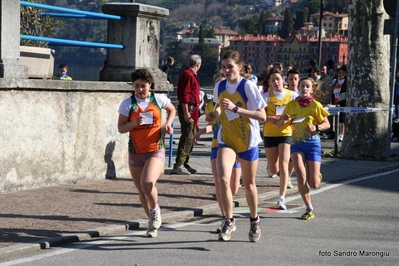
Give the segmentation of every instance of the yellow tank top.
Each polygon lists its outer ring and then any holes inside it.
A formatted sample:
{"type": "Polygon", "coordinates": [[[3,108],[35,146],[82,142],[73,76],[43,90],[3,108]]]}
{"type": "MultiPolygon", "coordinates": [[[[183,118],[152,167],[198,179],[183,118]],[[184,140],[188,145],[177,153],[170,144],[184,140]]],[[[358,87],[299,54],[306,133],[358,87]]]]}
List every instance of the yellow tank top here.
{"type": "MultiPolygon", "coordinates": [[[[232,112],[220,106],[221,108],[221,133],[221,139],[225,144],[231,148],[237,153],[243,152],[247,150],[249,146],[250,130],[250,121],[248,117],[236,114],[232,115],[234,118],[227,116],[226,112],[232,112]]],[[[218,92],[218,98],[220,99],[227,98],[231,100],[236,106],[246,109],[247,108],[246,103],[248,99],[245,93],[245,85],[247,81],[244,77],[238,86],[236,91],[232,94],[226,91],[227,80],[224,80],[219,83],[218,92]]]]}
{"type": "MultiPolygon", "coordinates": [[[[268,105],[266,108],[266,112],[267,116],[275,116],[280,117],[284,110],[286,105],[292,100],[292,96],[291,91],[286,89],[286,92],[284,98],[280,100],[276,97],[273,90],[269,90],[269,100],[268,105]]],[[[281,127],[278,127],[274,124],[268,121],[264,122],[263,135],[267,137],[275,137],[292,136],[292,129],[289,124],[285,124],[281,127]]]]}

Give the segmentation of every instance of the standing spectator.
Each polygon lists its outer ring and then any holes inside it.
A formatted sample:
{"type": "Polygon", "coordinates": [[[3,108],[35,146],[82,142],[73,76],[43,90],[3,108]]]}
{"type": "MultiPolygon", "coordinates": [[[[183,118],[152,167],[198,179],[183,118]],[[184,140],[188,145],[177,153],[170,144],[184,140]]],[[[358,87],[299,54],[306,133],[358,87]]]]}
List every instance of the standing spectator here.
{"type": "Polygon", "coordinates": [[[331,78],[335,77],[334,76],[335,69],[334,65],[334,61],[330,59],[330,60],[327,61],[327,73],[330,77],[331,78]]]}
{"type": "Polygon", "coordinates": [[[248,80],[249,80],[253,81],[257,86],[258,81],[258,77],[257,76],[253,74],[253,68],[252,64],[248,63],[244,65],[244,72],[249,75],[248,80]]]}
{"type": "Polygon", "coordinates": [[[322,65],[324,66],[321,66],[320,71],[321,75],[319,80],[320,84],[319,87],[321,91],[322,91],[324,95],[321,101],[320,101],[323,105],[327,105],[331,104],[331,95],[332,89],[330,85],[331,83],[331,78],[333,78],[329,75],[328,68],[326,65],[322,65]]]}
{"type": "Polygon", "coordinates": [[[146,235],[149,237],[157,237],[157,229],[162,225],[161,212],[158,203],[158,192],[155,185],[159,177],[164,170],[165,150],[161,132],[162,128],[162,113],[161,108],[167,110],[168,116],[164,128],[167,134],[173,134],[172,124],[174,120],[176,111],[169,98],[162,94],[158,94],[150,93],[150,89],[154,82],[152,75],[147,69],[137,69],[131,75],[134,91],[132,96],[122,101],[119,109],[118,130],[121,134],[129,132],[129,167],[133,181],[139,193],[139,199],[149,220],[148,230],[146,235]]]}
{"type": "Polygon", "coordinates": [[[308,72],[308,76],[311,77],[311,72],[314,67],[317,67],[317,64],[315,60],[313,59],[312,58],[309,62],[310,67],[307,72],[308,72]]]}
{"type": "Polygon", "coordinates": [[[317,188],[320,184],[322,176],[320,172],[321,162],[321,142],[318,133],[321,130],[327,130],[330,126],[327,117],[330,114],[325,110],[321,104],[313,99],[312,95],[317,89],[317,85],[311,78],[307,77],[301,79],[299,83],[299,90],[300,94],[298,98],[288,103],[281,118],[277,123],[278,126],[283,126],[291,124],[294,127],[293,132],[291,146],[291,158],[293,162],[298,184],[298,189],[306,206],[306,211],[300,218],[304,220],[309,220],[314,218],[314,209],[311,200],[308,185],[312,188],[317,188]]]}
{"type": "MultiPolygon", "coordinates": [[[[333,93],[332,95],[333,99],[333,103],[341,107],[345,107],[346,105],[347,82],[347,69],[346,65],[342,65],[342,67],[338,69],[337,74],[337,78],[332,81],[333,93]]],[[[339,130],[338,141],[343,141],[345,130],[345,116],[346,114],[341,112],[339,115],[339,130]]]]}
{"type": "Polygon", "coordinates": [[[320,80],[321,76],[319,74],[320,71],[318,67],[314,67],[311,69],[311,73],[310,77],[317,83],[320,80]]]}
{"type": "Polygon", "coordinates": [[[292,130],[291,126],[287,124],[283,127],[277,127],[276,123],[279,119],[288,103],[298,97],[298,93],[284,88],[283,75],[281,71],[275,68],[269,74],[270,78],[269,82],[270,90],[262,96],[267,104],[266,112],[267,118],[264,124],[263,132],[264,138],[264,144],[267,161],[268,171],[269,177],[278,177],[277,173],[279,172],[280,188],[280,192],[277,204],[277,208],[286,210],[285,199],[287,188],[288,187],[292,188],[293,186],[289,177],[290,175],[289,165],[290,157],[290,149],[292,130]]]}
{"type": "MultiPolygon", "coordinates": [[[[322,65],[320,69],[321,75],[321,77],[319,81],[319,87],[322,94],[323,95],[320,101],[320,103],[324,106],[330,105],[331,104],[332,92],[331,79],[333,78],[329,75],[328,66],[326,65],[322,65]]],[[[323,131],[321,132],[320,133],[320,137],[323,138],[329,138],[329,134],[333,134],[330,132],[323,131]]],[[[333,116],[328,116],[328,118],[330,125],[333,123],[333,116]]],[[[330,72],[333,73],[334,71],[330,72]]]]}
{"type": "Polygon", "coordinates": [[[168,57],[167,62],[166,64],[161,67],[161,69],[165,74],[166,72],[167,78],[167,83],[169,84],[173,84],[170,76],[170,70],[174,65],[174,58],[172,57],[168,57]]]}
{"type": "Polygon", "coordinates": [[[178,114],[181,127],[181,134],[177,150],[176,161],[173,169],[171,173],[181,175],[188,175],[196,173],[198,171],[190,167],[189,162],[193,147],[193,138],[195,133],[198,128],[200,97],[200,85],[197,73],[201,66],[201,57],[195,54],[190,56],[189,65],[179,77],[177,88],[177,94],[179,103],[178,108],[178,114]]]}
{"type": "Polygon", "coordinates": [[[52,79],[55,80],[65,80],[69,81],[73,78],[67,75],[68,69],[68,68],[67,64],[63,63],[64,64],[60,64],[58,69],[59,71],[59,73],[53,76],[52,79]]]}
{"type": "Polygon", "coordinates": [[[214,101],[216,102],[215,111],[207,115],[207,121],[212,122],[220,115],[221,124],[218,135],[218,143],[217,162],[218,176],[220,183],[220,194],[222,201],[223,212],[226,216],[226,218],[219,236],[220,240],[226,241],[230,240],[232,232],[236,229],[235,221],[233,216],[232,193],[230,187],[230,180],[232,172],[232,168],[238,155],[242,170],[242,177],[246,195],[247,203],[250,210],[250,228],[248,236],[250,241],[255,242],[259,240],[261,235],[260,224],[260,220],[258,214],[258,194],[255,179],[259,156],[259,151],[258,146],[261,140],[259,124],[258,120],[262,121],[266,120],[265,108],[266,104],[253,82],[250,82],[245,78],[240,77],[243,70],[243,61],[241,55],[236,51],[227,51],[222,58],[222,68],[226,79],[217,83],[214,89],[214,101]]]}

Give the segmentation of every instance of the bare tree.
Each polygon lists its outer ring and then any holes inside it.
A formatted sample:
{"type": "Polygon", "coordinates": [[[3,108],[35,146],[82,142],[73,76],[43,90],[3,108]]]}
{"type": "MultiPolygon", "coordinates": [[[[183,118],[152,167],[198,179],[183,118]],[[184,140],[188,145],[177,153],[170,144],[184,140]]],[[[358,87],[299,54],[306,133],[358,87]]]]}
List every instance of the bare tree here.
{"type": "MultiPolygon", "coordinates": [[[[383,0],[349,0],[348,12],[349,16],[349,71],[348,76],[349,80],[347,98],[347,106],[356,107],[385,108],[389,108],[389,94],[390,44],[388,35],[383,35],[384,20],[388,18],[383,6],[383,0]]],[[[372,112],[374,113],[347,114],[346,119],[346,133],[341,150],[341,154],[345,157],[358,159],[365,158],[380,159],[385,158],[388,139],[388,112],[372,112]]]]}

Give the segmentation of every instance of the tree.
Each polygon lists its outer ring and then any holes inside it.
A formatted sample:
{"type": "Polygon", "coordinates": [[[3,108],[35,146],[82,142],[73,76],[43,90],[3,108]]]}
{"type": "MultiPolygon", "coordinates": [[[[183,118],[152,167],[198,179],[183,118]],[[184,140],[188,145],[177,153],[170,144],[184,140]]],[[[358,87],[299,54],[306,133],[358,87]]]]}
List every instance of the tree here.
{"type": "Polygon", "coordinates": [[[175,60],[175,67],[180,67],[185,66],[188,53],[185,48],[182,42],[183,41],[174,40],[176,41],[172,41],[167,44],[167,50],[168,56],[170,56],[174,58],[175,60]]]}
{"type": "MultiPolygon", "coordinates": [[[[373,0],[367,1],[349,0],[349,47],[351,47],[349,53],[349,91],[347,95],[347,106],[358,107],[387,108],[389,105],[389,65],[389,36],[383,34],[384,20],[389,17],[383,10],[383,0],[373,0]]],[[[387,131],[388,119],[388,112],[373,112],[375,113],[351,114],[347,114],[346,124],[346,134],[341,149],[341,154],[346,157],[351,158],[369,158],[380,159],[385,157],[388,139],[390,137],[387,131]]]]}
{"type": "Polygon", "coordinates": [[[266,12],[263,9],[260,14],[259,21],[259,28],[258,30],[259,34],[263,35],[265,34],[264,25],[265,22],[267,18],[266,12]]]}
{"type": "Polygon", "coordinates": [[[289,35],[293,33],[293,29],[294,21],[291,12],[289,8],[286,8],[285,10],[284,19],[282,25],[282,27],[279,33],[279,36],[284,39],[288,37],[289,35]]]}
{"type": "Polygon", "coordinates": [[[201,68],[201,72],[203,73],[214,74],[215,71],[217,67],[218,59],[218,53],[216,49],[212,48],[209,44],[203,43],[199,43],[193,47],[192,53],[195,54],[199,54],[201,57],[202,61],[201,68]]]}
{"type": "Polygon", "coordinates": [[[258,23],[259,25],[259,20],[257,16],[254,15],[247,18],[240,19],[238,22],[240,29],[239,34],[242,35],[248,34],[252,34],[254,35],[259,34],[259,28],[258,23]]]}
{"type": "Polygon", "coordinates": [[[302,27],[303,27],[305,22],[307,22],[308,12],[307,8],[306,8],[302,10],[297,10],[296,12],[296,16],[293,28],[295,29],[293,30],[298,30],[302,27]]]}
{"type": "Polygon", "coordinates": [[[307,5],[308,11],[309,9],[309,14],[313,14],[321,12],[320,11],[320,1],[322,0],[309,0],[307,5]]]}
{"type": "MultiPolygon", "coordinates": [[[[48,37],[54,37],[59,29],[63,27],[64,24],[59,20],[54,19],[48,16],[43,16],[40,9],[32,7],[26,6],[20,6],[20,34],[25,35],[31,36],[48,37]]],[[[48,47],[48,42],[37,41],[27,40],[21,40],[20,44],[25,46],[48,47]]],[[[39,3],[43,3],[39,0],[34,0],[31,2],[39,3]]]]}
{"type": "Polygon", "coordinates": [[[204,43],[204,38],[205,40],[204,34],[203,27],[204,26],[200,25],[199,34],[199,38],[198,36],[199,40],[198,38],[199,43],[204,43]]]}

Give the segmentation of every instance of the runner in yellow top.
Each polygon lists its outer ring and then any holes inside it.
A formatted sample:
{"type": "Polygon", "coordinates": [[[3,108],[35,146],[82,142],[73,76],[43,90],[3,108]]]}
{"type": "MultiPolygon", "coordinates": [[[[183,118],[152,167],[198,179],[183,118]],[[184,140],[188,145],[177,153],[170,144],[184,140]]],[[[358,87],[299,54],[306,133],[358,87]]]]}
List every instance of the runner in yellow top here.
{"type": "Polygon", "coordinates": [[[157,230],[162,224],[160,209],[158,205],[158,193],[155,185],[157,181],[164,169],[165,150],[163,140],[161,135],[162,127],[161,109],[165,109],[168,114],[164,128],[167,134],[173,134],[172,123],[174,119],[176,111],[174,106],[166,95],[149,93],[154,80],[150,72],[146,69],[137,69],[131,75],[134,91],[133,95],[122,102],[119,109],[118,130],[121,133],[130,133],[129,152],[129,168],[135,185],[138,190],[141,203],[149,220],[149,225],[147,233],[148,237],[157,237],[157,230]]]}
{"type": "Polygon", "coordinates": [[[267,104],[266,112],[267,116],[267,120],[264,125],[263,131],[265,151],[266,154],[269,177],[278,177],[277,173],[279,172],[280,187],[279,192],[279,197],[277,203],[277,208],[286,210],[285,198],[287,187],[293,187],[289,177],[290,175],[289,167],[290,155],[290,147],[292,131],[290,124],[286,124],[281,127],[277,127],[276,123],[283,112],[286,105],[298,96],[298,93],[284,88],[284,81],[283,74],[279,69],[273,68],[269,73],[269,84],[270,88],[268,92],[264,93],[263,97],[267,104]]]}
{"type": "Polygon", "coordinates": [[[330,126],[328,119],[329,114],[318,101],[314,100],[312,94],[318,89],[318,85],[310,77],[306,77],[299,80],[299,89],[300,95],[297,99],[290,102],[286,107],[281,118],[277,123],[278,126],[284,126],[287,124],[292,124],[294,128],[291,146],[291,158],[293,162],[295,171],[297,177],[298,189],[306,206],[306,211],[301,218],[307,220],[314,218],[314,212],[310,196],[308,185],[312,188],[316,188],[320,185],[321,179],[320,166],[321,168],[321,143],[317,132],[327,130],[330,126]]]}
{"type": "Polygon", "coordinates": [[[227,241],[231,239],[231,234],[235,229],[235,222],[233,217],[232,194],[230,188],[230,182],[232,167],[238,154],[242,169],[242,178],[246,193],[247,202],[250,209],[250,221],[249,240],[255,242],[259,240],[261,235],[260,222],[257,212],[257,207],[258,203],[255,179],[258,162],[259,154],[258,146],[261,141],[259,125],[258,120],[263,121],[266,119],[265,109],[266,105],[255,84],[242,77],[240,73],[243,69],[243,61],[241,55],[236,51],[227,51],[222,59],[222,67],[226,80],[221,81],[215,85],[214,92],[214,100],[217,104],[214,112],[207,115],[207,121],[211,122],[221,114],[221,124],[218,135],[219,147],[217,155],[217,161],[218,175],[220,183],[220,192],[223,208],[227,218],[219,235],[220,240],[227,241]]]}

